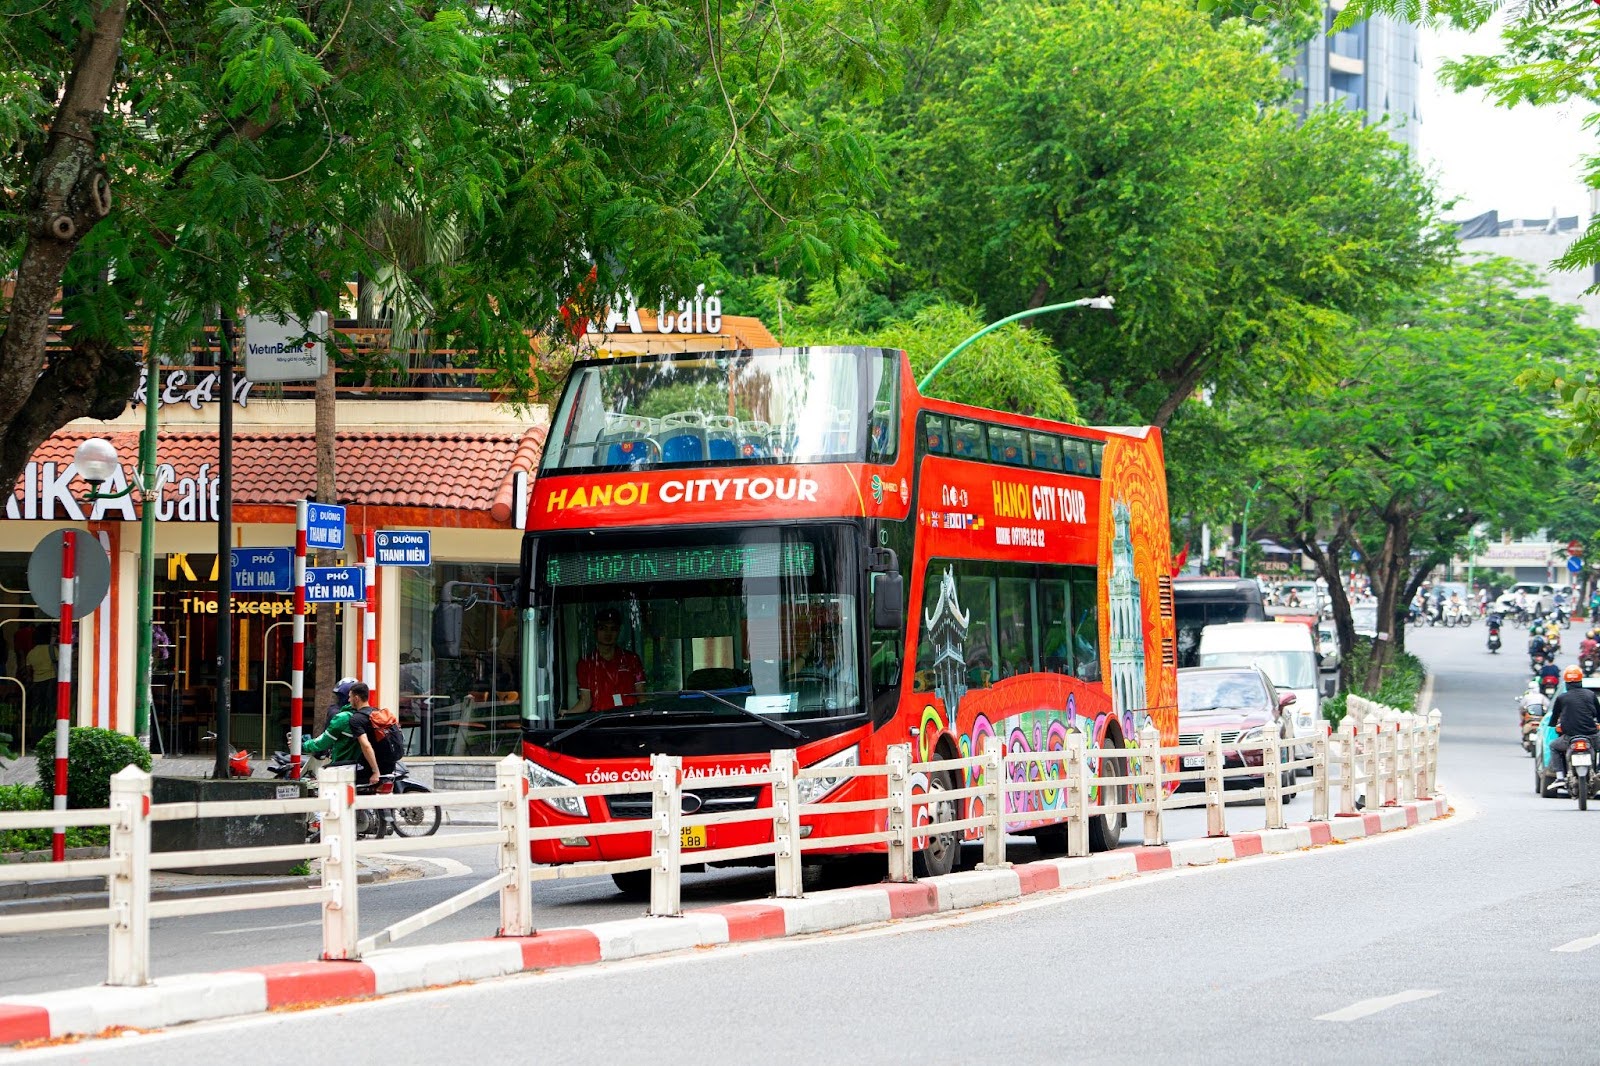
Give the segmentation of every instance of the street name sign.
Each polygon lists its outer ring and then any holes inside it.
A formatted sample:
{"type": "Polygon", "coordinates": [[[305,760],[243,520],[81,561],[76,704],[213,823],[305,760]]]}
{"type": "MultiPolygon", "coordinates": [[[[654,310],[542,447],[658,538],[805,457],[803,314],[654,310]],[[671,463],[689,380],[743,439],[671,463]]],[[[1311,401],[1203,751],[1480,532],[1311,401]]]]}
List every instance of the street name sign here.
{"type": "Polygon", "coordinates": [[[231,549],[230,554],[230,566],[232,586],[235,591],[287,593],[293,591],[292,574],[294,550],[289,547],[231,549]]]}
{"type": "Polygon", "coordinates": [[[324,549],[343,550],[345,543],[345,528],[346,514],[344,506],[316,503],[309,503],[307,507],[307,547],[311,549],[324,549]]]}
{"type": "Polygon", "coordinates": [[[375,559],[377,565],[422,567],[431,565],[431,531],[392,530],[388,531],[374,531],[375,559]]]}
{"type": "Polygon", "coordinates": [[[306,567],[305,601],[309,603],[322,603],[361,602],[365,600],[365,587],[364,572],[361,566],[343,566],[339,567],[306,567]]]}

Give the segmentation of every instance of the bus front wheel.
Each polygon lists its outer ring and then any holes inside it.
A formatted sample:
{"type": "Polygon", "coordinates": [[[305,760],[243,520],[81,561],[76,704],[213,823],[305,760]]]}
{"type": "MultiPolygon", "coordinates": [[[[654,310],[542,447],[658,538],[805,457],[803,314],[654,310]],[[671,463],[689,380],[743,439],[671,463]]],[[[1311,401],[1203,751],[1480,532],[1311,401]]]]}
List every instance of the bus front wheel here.
{"type": "MultiPolygon", "coordinates": [[[[914,857],[914,873],[918,878],[947,875],[956,869],[961,852],[961,832],[948,830],[928,836],[923,846],[914,857]]],[[[938,793],[957,788],[954,778],[948,771],[939,771],[931,776],[928,787],[927,807],[930,822],[952,822],[959,817],[960,805],[956,800],[938,800],[938,793]]]]}
{"type": "Polygon", "coordinates": [[[649,900],[651,891],[651,872],[647,870],[632,870],[613,874],[612,879],[620,894],[625,898],[631,900],[649,900]]]}

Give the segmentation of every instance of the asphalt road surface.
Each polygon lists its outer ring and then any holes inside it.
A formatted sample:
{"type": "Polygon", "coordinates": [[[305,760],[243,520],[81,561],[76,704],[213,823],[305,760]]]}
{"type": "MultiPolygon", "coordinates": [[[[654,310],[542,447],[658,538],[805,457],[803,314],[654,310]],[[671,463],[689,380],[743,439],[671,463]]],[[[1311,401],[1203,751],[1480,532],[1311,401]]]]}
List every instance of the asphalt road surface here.
{"type": "Polygon", "coordinates": [[[475,1063],[568,1062],[1191,1062],[1218,1059],[1338,1062],[1593,1060],[1591,989],[1600,966],[1600,916],[1593,879],[1600,810],[1580,814],[1571,800],[1535,798],[1510,699],[1525,681],[1521,656],[1485,654],[1482,626],[1412,634],[1411,645],[1436,671],[1435,702],[1446,713],[1441,778],[1458,815],[1432,826],[1301,854],[1185,871],[854,933],[716,949],[399,996],[375,1002],[13,1054],[11,1058],[153,1064],[212,1061],[251,1049],[282,1048],[300,1062],[460,1061],[465,1047],[475,1063]]]}

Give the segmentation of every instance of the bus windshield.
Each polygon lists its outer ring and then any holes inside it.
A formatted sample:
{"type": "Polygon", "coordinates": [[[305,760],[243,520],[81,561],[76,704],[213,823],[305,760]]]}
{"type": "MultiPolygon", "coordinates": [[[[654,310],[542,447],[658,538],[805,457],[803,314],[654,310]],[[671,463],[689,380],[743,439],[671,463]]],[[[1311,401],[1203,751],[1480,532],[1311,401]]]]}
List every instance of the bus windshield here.
{"type": "Polygon", "coordinates": [[[721,352],[598,361],[574,367],[556,415],[542,464],[543,471],[662,467],[773,462],[854,461],[885,457],[894,453],[898,355],[874,349],[802,348],[777,350],[721,352]]]}
{"type": "Polygon", "coordinates": [[[780,529],[770,527],[649,539],[551,537],[540,542],[534,595],[539,637],[535,642],[535,727],[566,728],[600,712],[628,711],[617,718],[652,715],[748,720],[751,714],[780,719],[829,717],[860,713],[859,631],[854,583],[856,550],[849,526],[780,529]]]}

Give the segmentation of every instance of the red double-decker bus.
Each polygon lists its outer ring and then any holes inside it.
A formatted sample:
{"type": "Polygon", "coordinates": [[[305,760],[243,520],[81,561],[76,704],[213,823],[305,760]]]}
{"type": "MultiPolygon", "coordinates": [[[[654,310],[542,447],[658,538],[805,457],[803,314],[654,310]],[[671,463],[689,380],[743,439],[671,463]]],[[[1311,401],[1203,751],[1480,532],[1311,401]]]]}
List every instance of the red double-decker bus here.
{"type": "MultiPolygon", "coordinates": [[[[522,560],[524,598],[523,751],[535,786],[639,780],[638,794],[532,804],[534,824],[571,826],[571,835],[533,845],[536,861],[559,863],[646,855],[648,832],[587,837],[583,825],[649,816],[649,755],[680,754],[685,770],[684,853],[770,840],[770,823],[697,826],[693,814],[767,805],[760,787],[719,787],[717,777],[765,769],[771,748],[796,748],[801,768],[883,764],[887,745],[910,742],[918,762],[981,752],[992,734],[1010,751],[1062,750],[1072,729],[1100,747],[1128,744],[1148,719],[1176,743],[1176,665],[1165,476],[1159,430],[1088,428],[924,398],[917,392],[903,351],[819,347],[614,358],[576,363],[558,406],[530,504],[522,560]]],[[[803,802],[867,798],[885,787],[880,777],[802,780],[803,802]]],[[[917,867],[931,875],[955,868],[962,841],[949,833],[921,838],[917,867]]],[[[881,831],[883,811],[808,818],[817,837],[881,831]]],[[[1089,828],[1094,849],[1115,848],[1124,819],[1099,816],[1089,828]]],[[[1031,812],[1065,804],[1065,791],[1014,796],[1031,812]]],[[[1029,824],[1047,850],[1066,846],[1062,823],[1029,824]]],[[[938,772],[920,784],[931,793],[970,783],[938,772]]],[[[648,874],[618,875],[623,889],[643,889],[648,874]]]]}

